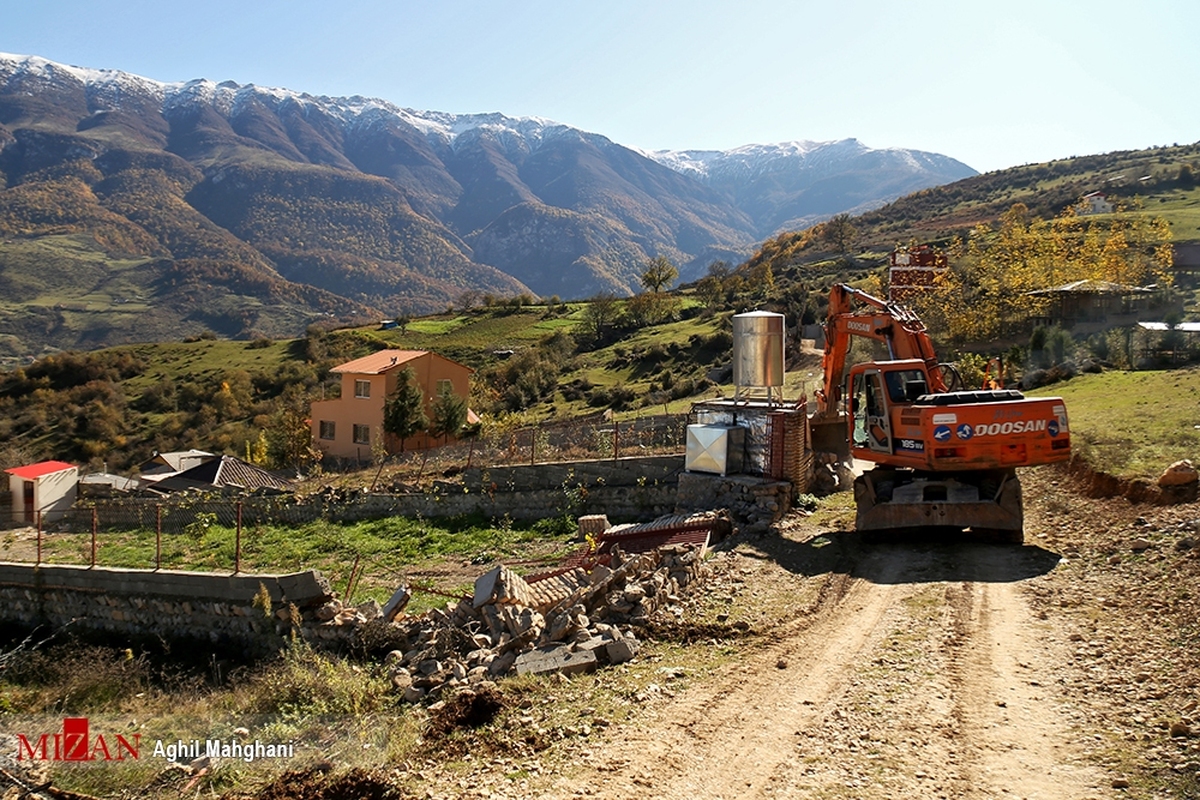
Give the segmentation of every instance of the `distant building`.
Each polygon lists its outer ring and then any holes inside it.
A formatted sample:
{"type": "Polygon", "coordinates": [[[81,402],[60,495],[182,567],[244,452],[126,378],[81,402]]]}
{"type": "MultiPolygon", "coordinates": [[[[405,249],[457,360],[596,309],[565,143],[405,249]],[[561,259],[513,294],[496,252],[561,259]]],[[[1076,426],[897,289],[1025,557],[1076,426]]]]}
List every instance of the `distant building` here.
{"type": "Polygon", "coordinates": [[[79,475],[77,466],[59,461],[45,461],[29,465],[7,469],[11,496],[12,522],[32,525],[41,522],[51,522],[61,518],[77,499],[79,475]]]}
{"type": "Polygon", "coordinates": [[[81,496],[86,498],[111,497],[136,492],[140,489],[141,485],[137,479],[106,472],[86,474],[79,479],[79,491],[81,496]]]}
{"type": "MultiPolygon", "coordinates": [[[[372,455],[372,443],[380,436],[384,437],[384,449],[389,453],[400,452],[402,442],[383,432],[383,415],[385,400],[396,388],[398,374],[407,367],[412,369],[425,401],[426,414],[431,416],[432,405],[439,392],[446,388],[465,400],[469,395],[471,368],[429,351],[383,350],[335,367],[331,371],[342,375],[341,398],[314,402],[310,405],[313,442],[327,455],[368,461],[372,455]]],[[[422,433],[403,441],[403,449],[422,449],[435,445],[431,438],[422,433]]],[[[478,418],[469,413],[469,420],[478,418]]]]}
{"type": "Polygon", "coordinates": [[[211,458],[182,471],[161,478],[150,487],[156,492],[167,493],[192,489],[210,490],[223,489],[287,491],[291,489],[291,484],[267,471],[231,456],[220,456],[211,458]]]}
{"type": "Polygon", "coordinates": [[[1050,302],[1044,315],[1034,318],[1034,324],[1057,325],[1069,328],[1081,323],[1113,321],[1132,316],[1149,308],[1155,294],[1155,286],[1129,286],[1106,281],[1085,279],[1046,289],[1031,291],[1027,295],[1048,298],[1050,302]]]}
{"type": "Polygon", "coordinates": [[[906,302],[920,293],[934,287],[938,277],[948,271],[948,261],[945,254],[926,245],[917,245],[909,247],[898,247],[890,254],[888,299],[894,302],[906,302]]]}
{"type": "Polygon", "coordinates": [[[151,458],[141,464],[139,468],[141,484],[143,488],[153,488],[154,484],[168,477],[181,473],[218,458],[215,454],[200,450],[192,450],[161,453],[155,452],[151,458]]]}
{"type": "Polygon", "coordinates": [[[1113,210],[1113,205],[1107,200],[1107,196],[1104,192],[1096,191],[1088,194],[1084,195],[1078,207],[1078,213],[1082,215],[1100,214],[1111,213],[1113,210]]]}

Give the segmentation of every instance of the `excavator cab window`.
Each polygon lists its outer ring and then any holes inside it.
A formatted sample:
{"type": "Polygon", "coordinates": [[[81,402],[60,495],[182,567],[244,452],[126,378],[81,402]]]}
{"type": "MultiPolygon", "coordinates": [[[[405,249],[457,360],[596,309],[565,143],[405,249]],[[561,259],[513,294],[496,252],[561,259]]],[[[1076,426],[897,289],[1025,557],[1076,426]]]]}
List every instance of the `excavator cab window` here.
{"type": "Polygon", "coordinates": [[[873,404],[869,397],[869,384],[864,374],[860,373],[854,376],[849,410],[853,417],[853,423],[852,442],[854,447],[866,447],[868,443],[866,422],[869,406],[873,404]]]}
{"type": "Polygon", "coordinates": [[[847,410],[851,418],[851,444],[853,448],[864,448],[883,453],[892,453],[891,425],[889,418],[889,394],[884,373],[875,368],[860,370],[851,371],[850,389],[847,410]]]}
{"type": "Polygon", "coordinates": [[[928,384],[925,375],[921,370],[896,370],[885,373],[884,378],[886,384],[889,398],[892,403],[913,403],[921,395],[928,393],[928,384]]]}

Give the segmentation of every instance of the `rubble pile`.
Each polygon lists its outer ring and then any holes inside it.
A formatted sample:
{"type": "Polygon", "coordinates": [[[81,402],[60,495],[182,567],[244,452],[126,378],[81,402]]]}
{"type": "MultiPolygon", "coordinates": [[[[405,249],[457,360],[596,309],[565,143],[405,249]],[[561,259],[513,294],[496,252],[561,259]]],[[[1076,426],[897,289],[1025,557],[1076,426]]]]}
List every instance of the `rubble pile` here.
{"type": "Polygon", "coordinates": [[[410,703],[437,696],[448,687],[480,685],[506,674],[573,673],[591,671],[604,664],[620,664],[636,657],[640,646],[633,630],[647,623],[652,614],[665,610],[683,613],[678,604],[682,591],[707,575],[702,548],[678,543],[633,556],[616,549],[607,560],[590,568],[575,567],[526,581],[506,566],[498,566],[476,580],[474,596],[418,616],[387,622],[378,605],[340,608],[335,600],[320,609],[321,627],[337,628],[355,624],[362,636],[382,640],[379,631],[366,632],[372,626],[387,626],[386,639],[394,645],[384,660],[394,686],[410,703]]]}

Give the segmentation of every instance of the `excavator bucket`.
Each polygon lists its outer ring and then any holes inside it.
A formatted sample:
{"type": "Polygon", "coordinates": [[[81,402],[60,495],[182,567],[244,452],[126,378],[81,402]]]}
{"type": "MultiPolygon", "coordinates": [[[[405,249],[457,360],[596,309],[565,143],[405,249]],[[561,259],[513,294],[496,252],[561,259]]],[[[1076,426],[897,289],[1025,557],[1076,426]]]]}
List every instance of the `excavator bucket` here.
{"type": "Polygon", "coordinates": [[[876,467],[856,478],[854,488],[857,510],[856,529],[871,539],[880,540],[895,534],[952,529],[969,531],[971,538],[1004,543],[1019,544],[1023,543],[1023,505],[1020,485],[1014,470],[989,470],[972,473],[956,473],[953,477],[876,467]]]}

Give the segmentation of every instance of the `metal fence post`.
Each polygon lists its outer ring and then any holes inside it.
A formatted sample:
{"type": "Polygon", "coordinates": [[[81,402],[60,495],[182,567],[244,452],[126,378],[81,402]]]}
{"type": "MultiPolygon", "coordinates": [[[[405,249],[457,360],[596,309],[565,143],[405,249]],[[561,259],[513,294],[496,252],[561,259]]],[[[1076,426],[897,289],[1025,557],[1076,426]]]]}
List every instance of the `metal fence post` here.
{"type": "Polygon", "coordinates": [[[95,567],[97,560],[97,544],[98,522],[98,510],[94,505],[91,510],[92,514],[91,545],[91,567],[95,567]]]}
{"type": "Polygon", "coordinates": [[[40,509],[35,511],[37,548],[36,556],[36,560],[35,564],[40,564],[42,561],[42,513],[40,509]]]}
{"type": "Polygon", "coordinates": [[[614,419],[613,436],[613,448],[614,460],[618,460],[619,456],[619,422],[614,419]]]}
{"type": "Polygon", "coordinates": [[[531,429],[531,440],[530,463],[531,466],[536,463],[536,445],[538,429],[536,427],[531,429]]]}
{"type": "Polygon", "coordinates": [[[235,550],[235,574],[241,573],[241,550],[242,522],[243,502],[239,500],[236,504],[236,527],[235,550]]]}
{"type": "Polygon", "coordinates": [[[345,603],[350,604],[350,593],[354,583],[359,566],[361,557],[361,553],[357,553],[354,561],[347,581],[346,588],[343,594],[345,603]]]}

